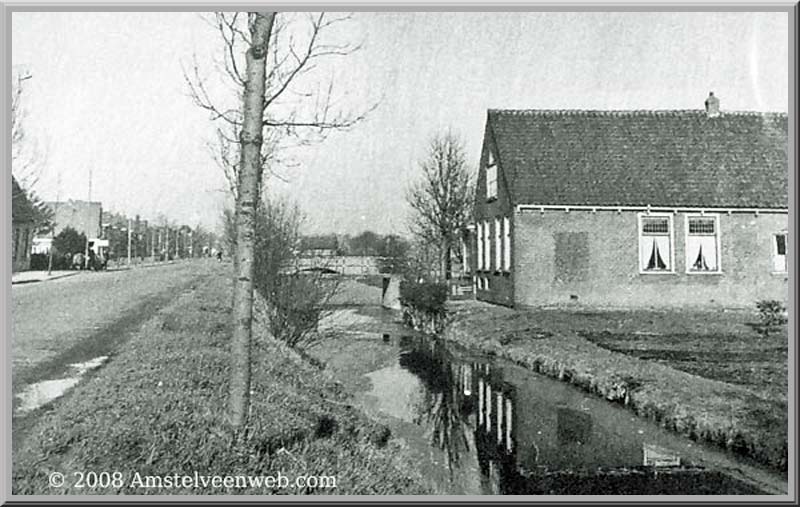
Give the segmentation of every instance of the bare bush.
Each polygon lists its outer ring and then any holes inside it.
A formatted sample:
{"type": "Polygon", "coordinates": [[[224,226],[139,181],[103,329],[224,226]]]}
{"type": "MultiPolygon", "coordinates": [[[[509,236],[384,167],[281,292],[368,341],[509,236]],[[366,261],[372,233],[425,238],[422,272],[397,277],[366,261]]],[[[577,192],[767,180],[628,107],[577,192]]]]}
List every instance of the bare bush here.
{"type": "MultiPolygon", "coordinates": [[[[323,269],[306,272],[297,271],[294,264],[300,239],[300,230],[304,217],[299,208],[285,200],[266,197],[256,212],[254,287],[264,304],[259,313],[267,320],[267,327],[273,336],[294,348],[302,348],[313,342],[318,324],[327,313],[327,304],[339,288],[339,278],[328,273],[323,269]]],[[[235,225],[233,212],[225,210],[226,238],[229,247],[235,247],[235,225]]]]}

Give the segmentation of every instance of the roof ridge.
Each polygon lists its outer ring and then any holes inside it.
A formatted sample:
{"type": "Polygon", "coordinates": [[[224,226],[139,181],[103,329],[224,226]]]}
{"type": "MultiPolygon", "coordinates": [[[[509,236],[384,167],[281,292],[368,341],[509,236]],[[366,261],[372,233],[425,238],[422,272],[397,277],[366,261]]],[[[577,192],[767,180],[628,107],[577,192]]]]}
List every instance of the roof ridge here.
{"type": "MultiPolygon", "coordinates": [[[[657,116],[706,115],[706,111],[702,109],[642,109],[620,110],[574,109],[509,109],[487,108],[487,114],[503,114],[523,116],[587,115],[606,116],[657,116]]],[[[781,118],[788,117],[788,113],[778,112],[739,111],[732,110],[730,111],[721,111],[720,116],[750,116],[777,117],[781,118]]]]}

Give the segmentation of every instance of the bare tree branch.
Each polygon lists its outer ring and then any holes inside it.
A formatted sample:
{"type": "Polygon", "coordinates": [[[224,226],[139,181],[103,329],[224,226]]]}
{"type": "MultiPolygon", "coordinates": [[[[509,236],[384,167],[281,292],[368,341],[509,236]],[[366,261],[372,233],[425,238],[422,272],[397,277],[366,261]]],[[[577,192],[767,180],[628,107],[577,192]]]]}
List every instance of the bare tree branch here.
{"type": "Polygon", "coordinates": [[[420,163],[422,178],[411,186],[407,193],[407,200],[413,211],[410,227],[413,234],[424,242],[439,245],[442,272],[448,277],[451,252],[457,241],[459,231],[468,224],[473,194],[472,176],[467,168],[462,142],[450,131],[433,137],[430,143],[427,158],[420,163]]]}
{"type": "Polygon", "coordinates": [[[215,121],[220,119],[232,125],[237,126],[241,126],[241,115],[240,111],[233,109],[229,109],[223,110],[215,105],[210,96],[206,87],[205,80],[200,74],[199,65],[197,61],[197,56],[193,54],[192,66],[189,72],[183,65],[183,76],[189,90],[189,96],[195,105],[211,113],[211,120],[215,121]]]}

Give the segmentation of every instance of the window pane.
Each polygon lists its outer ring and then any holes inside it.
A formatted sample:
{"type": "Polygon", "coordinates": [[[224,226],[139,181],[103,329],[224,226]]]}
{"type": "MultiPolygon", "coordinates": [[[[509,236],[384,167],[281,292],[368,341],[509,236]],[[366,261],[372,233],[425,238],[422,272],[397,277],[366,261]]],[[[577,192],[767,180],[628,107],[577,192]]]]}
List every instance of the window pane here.
{"type": "Polygon", "coordinates": [[[669,220],[666,218],[648,218],[642,217],[642,230],[643,234],[669,234],[669,220]]]}
{"type": "Polygon", "coordinates": [[[496,166],[486,168],[486,183],[487,197],[492,197],[496,196],[497,192],[497,170],[496,166]]]}
{"type": "Polygon", "coordinates": [[[489,271],[491,264],[491,254],[490,229],[489,222],[485,220],[483,225],[484,231],[484,269],[489,271]]]}
{"type": "Polygon", "coordinates": [[[785,256],[786,254],[786,235],[781,234],[775,236],[777,250],[777,254],[785,256]]]}
{"type": "Polygon", "coordinates": [[[687,236],[687,263],[690,271],[703,272],[718,271],[718,264],[716,242],[715,236],[701,235],[687,236]]]}
{"type": "Polygon", "coordinates": [[[504,217],[503,221],[504,227],[503,226],[504,234],[504,243],[503,247],[504,257],[503,261],[504,263],[504,268],[506,271],[510,271],[511,264],[510,237],[510,223],[508,218],[504,217]]]}
{"type": "Polygon", "coordinates": [[[702,234],[715,235],[715,219],[711,218],[689,218],[689,234],[702,234]]]}
{"type": "Polygon", "coordinates": [[[786,247],[787,249],[787,234],[777,234],[775,238],[776,245],[775,254],[773,258],[773,270],[776,272],[786,272],[787,270],[786,247]]]}
{"type": "Polygon", "coordinates": [[[502,255],[501,234],[501,223],[499,219],[495,219],[494,223],[495,243],[495,270],[497,271],[501,270],[502,255]]]}
{"type": "Polygon", "coordinates": [[[478,223],[476,228],[477,244],[477,269],[483,269],[483,244],[482,227],[480,223],[478,223]]]}
{"type": "Polygon", "coordinates": [[[646,236],[641,238],[640,245],[640,251],[641,269],[644,271],[671,271],[671,264],[670,240],[669,236],[646,236]]]}

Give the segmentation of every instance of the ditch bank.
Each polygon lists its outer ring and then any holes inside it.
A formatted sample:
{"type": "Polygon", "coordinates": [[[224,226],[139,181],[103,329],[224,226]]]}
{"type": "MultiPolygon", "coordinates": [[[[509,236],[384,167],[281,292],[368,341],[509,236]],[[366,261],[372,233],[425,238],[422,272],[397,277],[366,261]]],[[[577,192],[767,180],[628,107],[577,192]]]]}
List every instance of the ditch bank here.
{"type": "Polygon", "coordinates": [[[743,387],[686,373],[658,363],[642,360],[602,348],[575,334],[561,330],[555,333],[530,324],[526,319],[518,319],[518,311],[473,301],[450,305],[448,323],[442,335],[445,339],[488,355],[506,359],[535,372],[570,383],[584,390],[625,406],[639,416],[655,422],[665,428],[696,441],[711,443],[785,475],[788,462],[788,447],[787,408],[785,402],[743,387]]]}
{"type": "Polygon", "coordinates": [[[225,413],[229,388],[230,366],[230,280],[226,275],[216,275],[184,293],[141,326],[100,369],[52,404],[36,423],[13,458],[12,487],[13,494],[185,494],[353,494],[426,494],[421,479],[402,449],[390,438],[390,431],[354,408],[349,394],[326,373],[304,361],[295,352],[267,335],[257,316],[254,326],[250,424],[247,433],[234,443],[228,434],[225,413]],[[323,487],[244,484],[227,487],[218,483],[153,481],[154,486],[143,487],[134,477],[192,477],[201,476],[289,477],[334,477],[336,488],[323,487]],[[119,474],[93,485],[87,479],[81,488],[77,478],[93,471],[119,474]],[[64,482],[53,486],[53,474],[63,474],[64,482]]]}

